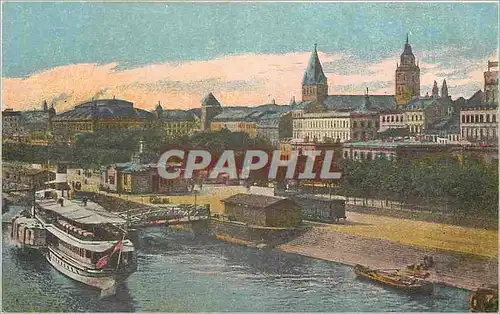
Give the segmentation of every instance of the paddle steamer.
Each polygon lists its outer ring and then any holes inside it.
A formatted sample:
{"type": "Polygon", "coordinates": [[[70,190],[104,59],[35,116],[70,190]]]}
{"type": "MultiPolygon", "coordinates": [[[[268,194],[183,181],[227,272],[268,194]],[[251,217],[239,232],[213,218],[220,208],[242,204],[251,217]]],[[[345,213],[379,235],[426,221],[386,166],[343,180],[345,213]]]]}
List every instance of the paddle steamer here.
{"type": "Polygon", "coordinates": [[[100,289],[102,296],[111,295],[116,292],[116,284],[123,281],[137,269],[134,245],[127,237],[126,230],[126,221],[117,215],[106,211],[99,205],[84,199],[80,201],[66,199],[62,197],[54,190],[47,190],[38,193],[33,210],[33,215],[43,226],[46,231],[46,246],[44,254],[48,262],[59,271],[68,277],[90,286],[100,289]]]}

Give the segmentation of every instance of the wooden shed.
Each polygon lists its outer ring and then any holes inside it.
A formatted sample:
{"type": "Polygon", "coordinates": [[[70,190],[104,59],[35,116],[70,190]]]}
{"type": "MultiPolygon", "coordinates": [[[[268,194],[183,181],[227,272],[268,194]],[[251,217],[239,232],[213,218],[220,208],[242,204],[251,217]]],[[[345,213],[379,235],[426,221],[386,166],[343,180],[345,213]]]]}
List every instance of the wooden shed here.
{"type": "Polygon", "coordinates": [[[289,228],[298,227],[301,222],[301,207],[296,203],[290,199],[278,197],[252,194],[246,194],[240,193],[220,201],[224,203],[224,211],[226,215],[237,221],[243,222],[252,225],[270,227],[289,228]]]}

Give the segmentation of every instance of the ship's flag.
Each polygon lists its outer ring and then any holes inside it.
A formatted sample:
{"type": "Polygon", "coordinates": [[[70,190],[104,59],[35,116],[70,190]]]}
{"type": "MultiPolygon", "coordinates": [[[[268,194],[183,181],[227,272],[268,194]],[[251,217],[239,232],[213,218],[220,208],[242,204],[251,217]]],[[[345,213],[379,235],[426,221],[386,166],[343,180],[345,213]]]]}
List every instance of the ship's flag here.
{"type": "Polygon", "coordinates": [[[118,241],[112,248],[110,253],[105,255],[98,260],[96,264],[96,268],[100,269],[104,267],[108,262],[110,257],[115,253],[119,251],[122,247],[123,243],[123,239],[119,241],[118,241]]]}

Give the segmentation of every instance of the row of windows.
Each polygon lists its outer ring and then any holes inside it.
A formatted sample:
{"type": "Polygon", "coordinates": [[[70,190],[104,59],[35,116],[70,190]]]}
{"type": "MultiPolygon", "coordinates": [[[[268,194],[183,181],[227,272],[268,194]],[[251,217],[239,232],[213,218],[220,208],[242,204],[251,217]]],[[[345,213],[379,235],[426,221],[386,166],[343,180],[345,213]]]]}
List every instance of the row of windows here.
{"type": "Polygon", "coordinates": [[[63,266],[65,269],[69,270],[74,273],[77,273],[78,275],[78,271],[73,267],[61,261],[61,260],[51,253],[52,259],[56,261],[59,265],[63,266]]]}
{"type": "Polygon", "coordinates": [[[69,129],[67,130],[82,131],[88,131],[92,130],[92,125],[89,123],[70,123],[66,124],[62,123],[54,123],[54,127],[57,128],[61,128],[63,127],[69,129]]]}
{"type": "MultiPolygon", "coordinates": [[[[325,129],[326,128],[349,128],[349,120],[320,120],[316,121],[305,121],[304,123],[306,129],[311,128],[325,129]]],[[[372,120],[366,121],[352,121],[352,127],[355,128],[359,127],[364,128],[371,128],[374,126],[378,128],[380,123],[376,120],[374,124],[372,120]]],[[[298,129],[303,128],[302,122],[294,123],[294,128],[298,129]]]]}
{"type": "Polygon", "coordinates": [[[410,133],[420,133],[423,129],[423,127],[419,125],[410,125],[409,128],[410,133]]]}
{"type": "Polygon", "coordinates": [[[303,121],[296,121],[295,120],[294,127],[298,128],[302,128],[305,123],[305,128],[348,128],[350,123],[346,120],[324,120],[312,121],[306,120],[303,125],[303,121]]]}
{"type": "Polygon", "coordinates": [[[196,128],[196,126],[190,123],[179,122],[177,123],[170,123],[166,124],[165,128],[168,129],[172,129],[170,128],[177,129],[187,129],[196,128]]]}
{"type": "Polygon", "coordinates": [[[486,139],[493,139],[497,137],[497,132],[498,132],[496,128],[462,128],[461,133],[461,134],[463,138],[467,138],[486,139]]]}
{"type": "Polygon", "coordinates": [[[62,249],[66,249],[66,251],[68,251],[85,258],[85,257],[89,257],[89,251],[86,250],[81,248],[75,247],[65,242],[59,242],[59,246],[60,245],[62,249]]]}
{"type": "Polygon", "coordinates": [[[345,159],[349,158],[358,159],[368,159],[368,160],[372,159],[386,157],[390,159],[394,158],[396,156],[393,154],[387,154],[379,152],[380,153],[376,153],[361,151],[362,152],[355,151],[351,152],[351,155],[349,151],[344,151],[344,157],[345,159]]]}
{"type": "Polygon", "coordinates": [[[414,114],[410,116],[409,115],[409,120],[412,121],[423,121],[423,114],[414,114]]]}
{"type": "MultiPolygon", "coordinates": [[[[348,140],[349,138],[349,132],[341,132],[329,131],[327,132],[308,132],[306,133],[306,137],[311,138],[328,138],[344,140],[348,140]]],[[[302,132],[294,132],[293,136],[295,139],[299,139],[302,132]]]]}
{"type": "Polygon", "coordinates": [[[303,91],[304,95],[314,95],[316,89],[317,88],[313,87],[305,86],[307,87],[303,87],[303,91]]]}
{"type": "Polygon", "coordinates": [[[482,122],[491,123],[496,123],[496,114],[486,114],[477,114],[473,115],[467,114],[463,114],[461,120],[462,118],[462,123],[484,123],[482,122]]]}
{"type": "Polygon", "coordinates": [[[403,122],[404,120],[404,115],[393,115],[389,116],[382,116],[382,122],[403,122]]]}

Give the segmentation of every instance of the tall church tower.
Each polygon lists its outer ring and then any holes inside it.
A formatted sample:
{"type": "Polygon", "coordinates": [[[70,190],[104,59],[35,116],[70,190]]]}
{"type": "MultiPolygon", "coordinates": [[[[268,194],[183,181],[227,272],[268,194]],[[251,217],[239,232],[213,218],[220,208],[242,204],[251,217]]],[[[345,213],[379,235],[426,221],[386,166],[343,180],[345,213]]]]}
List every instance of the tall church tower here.
{"type": "Polygon", "coordinates": [[[415,96],[420,96],[420,70],[418,65],[415,61],[415,57],[412,51],[412,48],[408,41],[408,34],[405,42],[404,50],[400,58],[400,64],[397,65],[396,74],[396,88],[395,92],[396,104],[400,106],[405,105],[415,96]]]}
{"type": "Polygon", "coordinates": [[[219,102],[210,91],[201,101],[201,130],[204,131],[210,130],[211,123],[212,119],[223,111],[223,110],[219,102]]]}
{"type": "Polygon", "coordinates": [[[303,77],[302,84],[302,100],[305,101],[310,101],[310,100],[322,102],[327,98],[328,94],[328,88],[327,79],[323,71],[317,52],[317,46],[315,43],[314,49],[303,77]]]}

